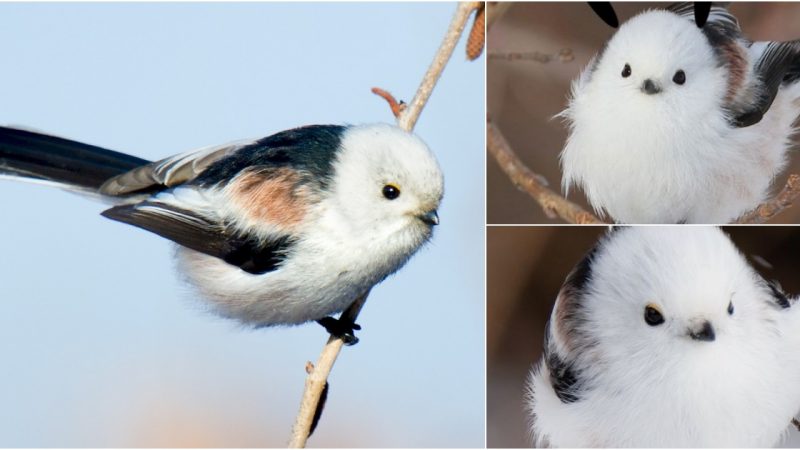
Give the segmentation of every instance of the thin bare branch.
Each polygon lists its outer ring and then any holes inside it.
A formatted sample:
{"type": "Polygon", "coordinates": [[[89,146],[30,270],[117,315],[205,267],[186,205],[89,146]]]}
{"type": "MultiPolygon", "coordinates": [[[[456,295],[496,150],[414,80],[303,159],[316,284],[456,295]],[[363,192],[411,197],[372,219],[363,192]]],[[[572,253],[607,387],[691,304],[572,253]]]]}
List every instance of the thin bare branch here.
{"type": "MultiPolygon", "coordinates": [[[[472,11],[483,2],[461,2],[458,6],[445,36],[409,107],[404,108],[397,113],[398,107],[392,107],[400,104],[388,92],[378,89],[372,91],[387,100],[400,127],[407,131],[412,131],[456,45],[460,38],[472,11]]],[[[329,375],[344,343],[341,338],[331,336],[323,348],[316,365],[307,364],[306,369],[308,373],[299,411],[292,429],[292,433],[289,444],[289,448],[301,448],[305,447],[315,415],[319,416],[317,409],[329,375]]],[[[339,319],[354,323],[365,303],[369,294],[369,291],[361,296],[342,313],[339,319]]]]}
{"type": "Polygon", "coordinates": [[[566,63],[574,60],[574,55],[571,49],[567,48],[563,48],[558,53],[554,54],[543,53],[535,51],[533,52],[514,52],[492,51],[488,53],[489,60],[522,61],[532,61],[544,64],[552,62],[557,62],[566,63]]]}
{"type": "Polygon", "coordinates": [[[786,209],[790,208],[792,204],[800,195],[800,175],[792,174],[789,177],[785,186],[775,197],[763,203],[752,211],[739,218],[735,223],[744,224],[754,224],[765,223],[786,209]]]}
{"type": "MultiPolygon", "coordinates": [[[[304,448],[311,430],[315,415],[320,416],[317,410],[329,375],[344,343],[342,339],[331,336],[325,345],[315,365],[309,362],[306,365],[305,369],[308,374],[306,378],[304,391],[299,411],[294,424],[288,448],[304,448]]],[[[350,320],[354,322],[364,304],[369,293],[367,292],[356,300],[342,315],[339,319],[350,320]]]]}
{"type": "Polygon", "coordinates": [[[413,99],[402,113],[398,120],[398,127],[410,132],[414,127],[438,80],[453,52],[465,27],[471,13],[480,2],[460,2],[445,36],[413,99]]]}
{"type": "Polygon", "coordinates": [[[603,224],[599,219],[579,206],[569,201],[560,195],[546,187],[547,183],[544,178],[530,170],[516,155],[498,128],[491,122],[487,120],[487,148],[497,161],[500,167],[508,176],[515,186],[528,194],[539,203],[546,215],[550,218],[560,217],[569,223],[584,224],[603,224]]]}

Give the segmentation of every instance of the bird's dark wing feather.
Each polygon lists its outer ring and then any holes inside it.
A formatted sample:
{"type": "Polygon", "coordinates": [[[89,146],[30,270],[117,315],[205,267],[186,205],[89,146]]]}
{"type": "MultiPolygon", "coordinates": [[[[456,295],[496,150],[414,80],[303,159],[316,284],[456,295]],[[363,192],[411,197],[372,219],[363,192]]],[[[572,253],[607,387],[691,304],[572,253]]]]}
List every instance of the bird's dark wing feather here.
{"type": "Polygon", "coordinates": [[[104,211],[102,216],[147,230],[185,247],[223,260],[253,274],[262,274],[277,269],[285,259],[294,241],[288,236],[278,237],[265,242],[231,235],[222,224],[203,217],[193,212],[160,202],[148,201],[137,204],[117,206],[104,211]]]}
{"type": "Polygon", "coordinates": [[[326,183],[331,176],[332,166],[346,126],[328,125],[311,125],[283,131],[258,140],[244,140],[177,155],[161,160],[122,174],[107,181],[100,189],[104,195],[118,196],[140,193],[160,192],[185,183],[207,186],[227,183],[243,170],[259,167],[265,171],[283,168],[289,168],[309,174],[322,184],[326,183]]]}
{"type": "Polygon", "coordinates": [[[208,186],[224,184],[234,179],[236,175],[247,169],[258,167],[263,171],[286,169],[307,174],[319,184],[325,186],[331,179],[336,155],[347,127],[334,125],[311,125],[283,131],[254,142],[229,155],[214,162],[192,182],[201,186],[208,186]]]}
{"type": "MultiPolygon", "coordinates": [[[[796,81],[800,76],[800,48],[799,41],[791,42],[769,42],[755,62],[753,67],[754,77],[749,88],[736,89],[744,97],[734,96],[727,106],[731,124],[736,127],[743,128],[759,123],[771,106],[782,84],[796,81]]],[[[740,55],[742,48],[749,47],[753,49],[758,47],[743,37],[737,19],[726,9],[727,3],[714,3],[711,7],[708,19],[702,30],[717,55],[718,64],[728,66],[731,71],[739,70],[743,72],[747,67],[740,55]]],[[[694,19],[694,4],[686,2],[671,5],[666,9],[690,20],[694,19]]]]}
{"type": "Polygon", "coordinates": [[[765,278],[765,282],[769,290],[771,295],[771,299],[779,308],[783,309],[787,309],[791,307],[791,303],[788,297],[778,282],[773,280],[766,280],[765,278]]]}
{"type": "Polygon", "coordinates": [[[575,370],[573,369],[572,364],[568,359],[561,356],[551,341],[549,322],[545,333],[544,356],[544,362],[548,369],[550,376],[550,383],[553,388],[555,393],[562,403],[568,404],[580,400],[580,384],[575,370]]]}
{"type": "MultiPolygon", "coordinates": [[[[759,83],[755,86],[748,86],[744,84],[750,69],[746,55],[746,50],[751,44],[742,34],[737,19],[727,11],[726,4],[716,4],[711,6],[706,24],[700,28],[715,54],[716,63],[720,67],[726,67],[730,75],[728,92],[725,103],[731,125],[737,127],[746,127],[758,123],[769,108],[773,100],[779,84],[775,85],[774,92],[761,83],[758,77],[753,78],[750,84],[759,83]]],[[[693,20],[695,4],[686,2],[673,4],[666,9],[688,20],[693,20]]]]}
{"type": "Polygon", "coordinates": [[[104,195],[119,196],[135,193],[157,192],[186,182],[195,178],[214,162],[227,156],[253,142],[254,141],[238,141],[219,146],[209,147],[186,153],[179,154],[165,159],[153,162],[107,180],[100,189],[104,195]]]}
{"type": "Polygon", "coordinates": [[[783,83],[796,81],[800,74],[800,41],[793,41],[789,42],[769,42],[761,55],[755,63],[754,70],[760,84],[758,88],[758,95],[755,101],[739,110],[731,111],[734,125],[741,127],[746,127],[758,123],[770,108],[777,94],[780,87],[783,83]]]}
{"type": "MultiPolygon", "coordinates": [[[[704,23],[703,28],[710,25],[718,27],[733,28],[739,30],[738,20],[727,10],[728,2],[713,2],[708,13],[708,16],[704,23]]],[[[696,22],[695,11],[695,2],[681,2],[674,3],[666,7],[666,10],[672,12],[693,22],[696,22]]]]}

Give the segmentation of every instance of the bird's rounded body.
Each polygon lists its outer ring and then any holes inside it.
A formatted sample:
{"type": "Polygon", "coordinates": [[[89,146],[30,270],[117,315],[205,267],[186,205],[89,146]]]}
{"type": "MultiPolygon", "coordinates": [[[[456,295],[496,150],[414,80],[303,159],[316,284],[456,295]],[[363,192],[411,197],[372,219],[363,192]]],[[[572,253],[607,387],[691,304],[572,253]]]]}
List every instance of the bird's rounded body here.
{"type": "Polygon", "coordinates": [[[800,306],[757,275],[722,232],[715,228],[646,228],[619,229],[603,240],[577,271],[567,280],[551,316],[545,359],[534,367],[527,389],[536,446],[574,447],[770,447],[780,442],[800,406],[800,306]],[[655,304],[663,314],[664,322],[653,326],[644,322],[642,315],[646,304],[655,304]],[[713,331],[704,337],[691,337],[686,332],[706,320],[713,331]]]}
{"type": "Polygon", "coordinates": [[[358,297],[401,267],[430,236],[431,230],[427,225],[411,223],[408,229],[391,230],[382,235],[378,230],[352,232],[332,199],[322,199],[296,233],[296,239],[286,259],[274,270],[260,274],[249,273],[220,259],[183,247],[177,247],[177,258],[180,271],[210,302],[213,309],[221,315],[237,319],[241,322],[258,326],[274,324],[296,324],[319,319],[344,310],[358,297]]]}
{"type": "Polygon", "coordinates": [[[794,80],[778,85],[774,100],[757,123],[744,125],[736,122],[737,116],[765,94],[757,91],[761,82],[757,69],[767,48],[767,43],[752,43],[732,34],[715,47],[710,44],[716,25],[731,26],[718,10],[714,10],[706,31],[699,30],[693,22],[670,11],[647,11],[625,23],[573,84],[569,107],[561,114],[569,121],[570,133],[561,157],[564,188],[574,184],[581,187],[595,210],[606,213],[620,223],[729,223],[754,208],[765,199],[775,178],[784,168],[794,122],[800,112],[800,88],[794,80]],[[648,92],[643,85],[650,80],[658,88],[648,92]],[[680,85],[673,80],[679,70],[683,73],[680,85]],[[627,77],[621,73],[628,66],[627,77]]]}
{"type": "Polygon", "coordinates": [[[185,278],[197,288],[214,312],[252,326],[291,325],[320,319],[343,310],[400,267],[431,238],[443,192],[443,176],[434,155],[419,138],[393,125],[376,124],[351,126],[319,125],[287,130],[265,138],[211,147],[151,162],[93,146],[28,131],[0,127],[0,175],[37,181],[100,197],[116,205],[102,215],[155,233],[176,243],[178,264],[185,278]]]}

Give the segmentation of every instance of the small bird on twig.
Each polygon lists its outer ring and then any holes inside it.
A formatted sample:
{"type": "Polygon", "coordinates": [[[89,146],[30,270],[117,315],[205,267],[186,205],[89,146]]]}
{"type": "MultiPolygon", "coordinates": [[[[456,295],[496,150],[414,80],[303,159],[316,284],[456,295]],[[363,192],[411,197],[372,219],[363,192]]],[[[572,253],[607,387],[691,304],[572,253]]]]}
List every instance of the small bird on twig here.
{"type": "Polygon", "coordinates": [[[253,326],[288,325],[317,320],[333,334],[354,344],[353,330],[359,326],[327,317],[348,307],[354,300],[401,267],[431,237],[443,191],[443,177],[435,157],[422,140],[394,126],[378,124],[357,126],[318,125],[296,128],[261,139],[211,147],[153,162],[78,142],[24,130],[0,127],[0,176],[47,184],[94,196],[117,205],[103,212],[103,216],[153,232],[178,244],[178,266],[219,314],[253,326]]]}
{"type": "Polygon", "coordinates": [[[778,444],[800,407],[800,303],[788,297],[776,283],[766,281],[751,266],[722,231],[714,227],[618,227],[601,240],[571,272],[559,292],[546,332],[544,355],[531,374],[527,395],[536,446],[577,447],[767,447],[778,444]]]}
{"type": "Polygon", "coordinates": [[[736,18],[723,6],[715,5],[697,12],[691,3],[678,3],[661,10],[646,11],[625,22],[573,83],[569,107],[560,114],[569,122],[569,137],[561,155],[564,188],[567,193],[572,184],[581,187],[595,210],[623,223],[728,223],[758,206],[766,197],[773,179],[784,169],[793,123],[800,111],[800,42],[752,42],[742,35],[736,18]]]}

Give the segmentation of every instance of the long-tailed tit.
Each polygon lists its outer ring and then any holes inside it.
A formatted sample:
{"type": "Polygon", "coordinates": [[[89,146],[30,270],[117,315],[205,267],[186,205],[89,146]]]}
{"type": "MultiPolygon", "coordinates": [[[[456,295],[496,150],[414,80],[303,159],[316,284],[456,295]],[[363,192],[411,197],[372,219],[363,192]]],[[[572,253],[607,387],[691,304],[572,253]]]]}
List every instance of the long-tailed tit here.
{"type": "Polygon", "coordinates": [[[776,175],[784,168],[793,123],[800,112],[800,42],[751,42],[742,35],[737,20],[722,6],[713,6],[706,21],[694,20],[692,3],[683,3],[639,14],[622,25],[573,83],[569,106],[561,115],[569,122],[569,137],[561,155],[564,190],[574,184],[582,188],[595,210],[623,223],[728,223],[763,202],[776,175]]]}
{"type": "Polygon", "coordinates": [[[220,314],[257,327],[319,320],[331,331],[352,340],[352,324],[338,322],[326,316],[342,311],[374,285],[399,269],[431,236],[443,190],[443,177],[434,155],[420,139],[396,127],[382,124],[358,126],[310,126],[284,131],[262,139],[211,147],[153,162],[90,145],[18,129],[0,128],[0,175],[33,180],[100,197],[117,205],[103,212],[105,217],[151,231],[178,244],[178,267],[220,314]]]}
{"type": "Polygon", "coordinates": [[[534,367],[527,389],[535,444],[562,447],[763,447],[776,445],[800,407],[800,304],[783,293],[778,285],[759,276],[723,232],[716,227],[621,227],[607,234],[569,274],[559,293],[549,321],[543,359],[534,367]]]}

